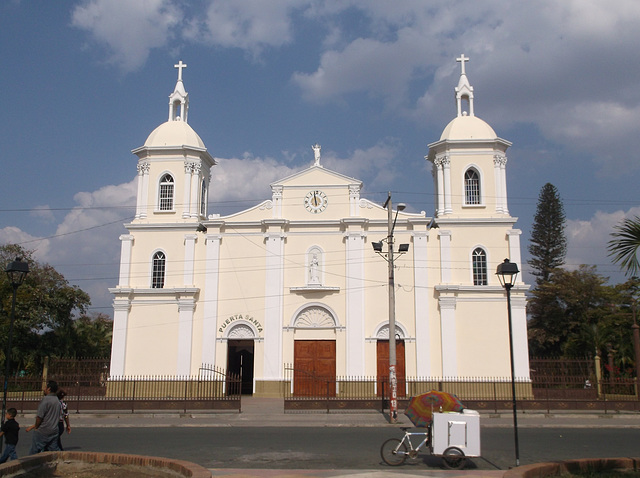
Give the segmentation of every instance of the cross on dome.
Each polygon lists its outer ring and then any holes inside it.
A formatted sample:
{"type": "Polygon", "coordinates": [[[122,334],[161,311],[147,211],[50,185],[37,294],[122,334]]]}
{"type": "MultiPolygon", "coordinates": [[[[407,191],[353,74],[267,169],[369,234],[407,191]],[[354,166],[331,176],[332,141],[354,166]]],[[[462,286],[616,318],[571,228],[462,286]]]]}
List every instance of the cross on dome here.
{"type": "Polygon", "coordinates": [[[173,92],[169,97],[169,121],[180,121],[187,122],[188,111],[189,105],[188,94],[185,89],[182,79],[182,70],[188,66],[180,60],[178,64],[173,67],[178,69],[178,78],[173,92]]]}
{"type": "Polygon", "coordinates": [[[459,58],[455,58],[457,62],[461,63],[461,73],[458,85],[455,89],[457,106],[457,117],[466,116],[467,113],[462,111],[462,104],[463,100],[468,101],[469,111],[469,116],[474,116],[473,93],[473,88],[470,84],[465,72],[465,64],[470,59],[463,54],[459,58]]]}
{"type": "Polygon", "coordinates": [[[460,57],[456,59],[456,61],[461,63],[461,75],[465,75],[466,74],[465,69],[465,63],[469,61],[469,58],[464,56],[462,53],[460,57]]]}
{"type": "Polygon", "coordinates": [[[187,64],[183,63],[181,59],[178,64],[174,65],[175,66],[173,67],[178,69],[178,81],[182,81],[182,69],[187,67],[187,64]]]}

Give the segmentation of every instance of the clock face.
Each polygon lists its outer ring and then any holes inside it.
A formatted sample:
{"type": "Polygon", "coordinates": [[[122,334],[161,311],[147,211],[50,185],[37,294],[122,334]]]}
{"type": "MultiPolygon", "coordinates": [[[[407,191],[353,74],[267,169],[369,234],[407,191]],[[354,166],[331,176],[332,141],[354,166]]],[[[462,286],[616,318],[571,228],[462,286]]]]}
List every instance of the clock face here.
{"type": "Polygon", "coordinates": [[[310,191],[305,197],[304,202],[305,208],[312,213],[319,213],[325,210],[327,206],[328,200],[326,194],[319,190],[310,191]]]}

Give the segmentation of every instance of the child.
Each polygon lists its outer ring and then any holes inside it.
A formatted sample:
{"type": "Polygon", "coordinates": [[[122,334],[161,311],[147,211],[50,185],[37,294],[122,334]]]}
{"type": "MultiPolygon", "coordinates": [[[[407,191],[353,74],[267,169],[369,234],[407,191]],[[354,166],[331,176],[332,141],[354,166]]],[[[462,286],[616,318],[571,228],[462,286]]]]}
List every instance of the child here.
{"type": "Polygon", "coordinates": [[[1,457],[0,458],[0,464],[5,463],[8,459],[17,460],[16,446],[18,441],[19,429],[19,425],[15,418],[17,414],[17,410],[14,408],[9,408],[5,414],[6,422],[1,426],[0,437],[5,435],[5,447],[1,457]]]}

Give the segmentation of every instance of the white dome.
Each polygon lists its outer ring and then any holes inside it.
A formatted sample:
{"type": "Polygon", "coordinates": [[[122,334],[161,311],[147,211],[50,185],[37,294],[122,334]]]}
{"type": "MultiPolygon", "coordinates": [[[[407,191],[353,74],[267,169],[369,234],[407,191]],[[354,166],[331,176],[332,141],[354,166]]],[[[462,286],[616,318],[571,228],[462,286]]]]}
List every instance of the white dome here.
{"type": "Polygon", "coordinates": [[[440,140],[474,140],[479,139],[484,140],[497,138],[496,133],[490,125],[481,119],[475,116],[458,116],[451,121],[445,128],[441,136],[440,140]]]}
{"type": "Polygon", "coordinates": [[[183,145],[205,148],[205,145],[197,133],[184,121],[169,121],[160,125],[150,134],[145,142],[144,147],[184,146],[183,145]]]}

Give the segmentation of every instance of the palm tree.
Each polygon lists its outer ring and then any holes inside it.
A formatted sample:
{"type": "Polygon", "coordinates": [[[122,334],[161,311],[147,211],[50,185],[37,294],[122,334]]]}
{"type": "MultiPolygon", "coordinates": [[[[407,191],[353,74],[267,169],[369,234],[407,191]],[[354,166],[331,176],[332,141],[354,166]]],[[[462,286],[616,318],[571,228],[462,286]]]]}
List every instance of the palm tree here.
{"type": "Polygon", "coordinates": [[[612,257],[614,262],[619,264],[626,269],[626,275],[635,276],[640,269],[640,263],[638,259],[638,252],[640,248],[640,217],[636,216],[634,219],[627,218],[621,224],[614,227],[615,232],[611,233],[612,238],[608,244],[609,257],[612,257]]]}

